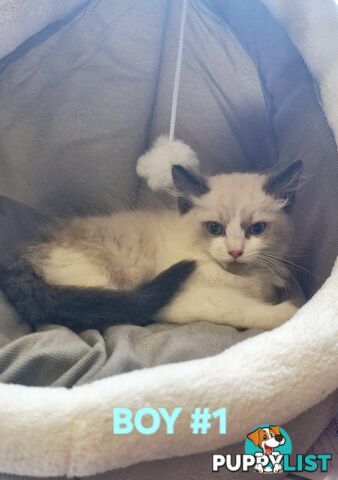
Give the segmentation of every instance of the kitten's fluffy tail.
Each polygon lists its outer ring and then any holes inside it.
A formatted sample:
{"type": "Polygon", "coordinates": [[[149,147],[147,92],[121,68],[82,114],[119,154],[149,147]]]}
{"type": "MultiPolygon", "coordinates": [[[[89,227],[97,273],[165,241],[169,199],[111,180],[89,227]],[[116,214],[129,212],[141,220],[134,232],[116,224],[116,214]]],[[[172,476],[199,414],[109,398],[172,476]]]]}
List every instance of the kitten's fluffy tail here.
{"type": "Polygon", "coordinates": [[[63,325],[76,330],[83,330],[89,328],[94,328],[102,331],[109,326],[119,324],[126,324],[145,325],[151,323],[152,317],[172,299],[183,283],[195,269],[195,261],[181,261],[161,273],[152,280],[130,291],[116,291],[97,288],[86,288],[55,286],[47,283],[34,269],[29,263],[22,259],[8,268],[0,269],[0,287],[11,304],[23,319],[27,319],[34,326],[44,323],[53,323],[63,325]]]}

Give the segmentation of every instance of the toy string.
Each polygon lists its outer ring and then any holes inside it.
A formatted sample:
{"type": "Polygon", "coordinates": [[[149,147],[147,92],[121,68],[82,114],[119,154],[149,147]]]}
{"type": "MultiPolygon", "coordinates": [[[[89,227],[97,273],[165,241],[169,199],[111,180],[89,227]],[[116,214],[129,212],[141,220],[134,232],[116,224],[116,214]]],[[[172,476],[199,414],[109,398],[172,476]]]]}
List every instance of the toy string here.
{"type": "Polygon", "coordinates": [[[182,0],[182,8],[181,17],[179,38],[177,55],[175,73],[173,91],[171,113],[169,133],[169,140],[172,141],[175,136],[175,132],[178,100],[180,83],[183,56],[184,36],[186,20],[187,16],[188,4],[188,0],[182,0]]]}

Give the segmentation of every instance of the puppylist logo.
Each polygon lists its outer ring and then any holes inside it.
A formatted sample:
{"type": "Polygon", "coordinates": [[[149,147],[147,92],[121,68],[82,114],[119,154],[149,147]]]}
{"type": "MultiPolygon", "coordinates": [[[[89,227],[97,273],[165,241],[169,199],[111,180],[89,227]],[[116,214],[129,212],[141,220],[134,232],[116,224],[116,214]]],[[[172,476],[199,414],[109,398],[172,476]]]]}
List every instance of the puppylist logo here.
{"type": "Polygon", "coordinates": [[[254,468],[258,473],[278,473],[283,471],[283,459],[285,455],[291,456],[292,450],[292,445],[290,437],[285,430],[278,426],[270,425],[262,425],[248,434],[246,439],[244,448],[245,454],[252,456],[256,460],[254,468]]]}
{"type": "Polygon", "coordinates": [[[244,455],[239,454],[233,455],[225,455],[213,454],[213,472],[218,472],[220,468],[224,468],[232,472],[242,471],[246,472],[252,470],[262,474],[276,474],[284,472],[292,473],[301,472],[313,472],[317,471],[328,472],[328,465],[332,458],[332,454],[306,455],[297,454],[295,464],[291,464],[292,443],[288,434],[283,428],[276,425],[264,424],[257,427],[248,434],[244,446],[244,455]]]}

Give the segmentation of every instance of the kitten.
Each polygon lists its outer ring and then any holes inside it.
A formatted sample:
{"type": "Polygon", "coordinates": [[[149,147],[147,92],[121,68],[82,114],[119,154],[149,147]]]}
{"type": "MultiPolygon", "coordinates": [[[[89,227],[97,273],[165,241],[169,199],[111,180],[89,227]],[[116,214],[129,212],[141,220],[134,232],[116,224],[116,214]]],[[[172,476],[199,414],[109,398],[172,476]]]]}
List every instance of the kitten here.
{"type": "MultiPolygon", "coordinates": [[[[0,286],[9,301],[20,314],[34,325],[46,322],[54,322],[77,329],[94,328],[102,330],[111,324],[128,323],[143,325],[155,320],[182,323],[203,320],[246,328],[252,327],[268,329],[285,322],[296,312],[297,307],[290,298],[276,304],[276,293],[289,288],[289,273],[286,262],[293,231],[289,213],[295,198],[295,192],[302,167],[301,162],[296,162],[280,175],[245,173],[223,174],[204,178],[178,165],[172,166],[172,177],[176,192],[178,209],[143,210],[115,213],[109,216],[87,217],[58,222],[45,236],[44,240],[26,247],[9,267],[0,271],[0,286]]],[[[300,306],[301,300],[298,294],[294,298],[300,306]]]]}
{"type": "Polygon", "coordinates": [[[196,270],[183,286],[181,293],[155,316],[155,320],[187,323],[197,319],[232,325],[239,328],[260,328],[267,329],[278,326],[290,318],[303,303],[303,296],[288,268],[293,234],[293,227],[290,216],[300,175],[302,170],[302,162],[297,161],[279,175],[247,173],[237,173],[217,175],[204,179],[190,173],[180,166],[174,166],[172,170],[175,187],[179,193],[177,203],[186,229],[190,234],[192,243],[199,250],[195,252],[192,245],[190,257],[198,261],[196,270]]]}

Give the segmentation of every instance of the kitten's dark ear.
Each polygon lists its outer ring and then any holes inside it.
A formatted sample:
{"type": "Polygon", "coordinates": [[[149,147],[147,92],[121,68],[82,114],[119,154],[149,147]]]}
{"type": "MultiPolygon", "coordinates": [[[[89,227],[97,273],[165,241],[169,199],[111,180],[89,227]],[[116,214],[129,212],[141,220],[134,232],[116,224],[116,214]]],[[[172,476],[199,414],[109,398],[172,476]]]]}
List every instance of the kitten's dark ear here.
{"type": "Polygon", "coordinates": [[[195,175],[194,175],[189,172],[183,167],[179,165],[173,165],[172,170],[172,176],[174,184],[177,190],[181,195],[177,200],[179,210],[181,214],[187,213],[193,206],[193,202],[191,201],[190,197],[195,196],[200,196],[208,192],[209,188],[203,180],[195,175]]]}
{"type": "Polygon", "coordinates": [[[180,165],[172,165],[172,175],[174,184],[176,188],[180,193],[188,195],[196,196],[200,196],[208,192],[210,190],[206,184],[202,179],[186,170],[185,168],[180,165]]]}
{"type": "Polygon", "coordinates": [[[293,204],[295,199],[295,195],[299,180],[303,167],[302,161],[298,160],[293,163],[285,170],[281,173],[275,176],[270,177],[267,182],[264,188],[267,193],[281,199],[286,199],[287,202],[284,208],[287,210],[290,210],[293,204]]]}

